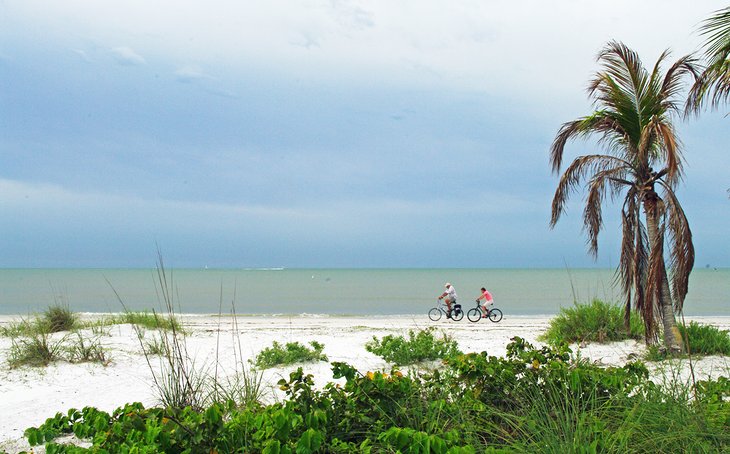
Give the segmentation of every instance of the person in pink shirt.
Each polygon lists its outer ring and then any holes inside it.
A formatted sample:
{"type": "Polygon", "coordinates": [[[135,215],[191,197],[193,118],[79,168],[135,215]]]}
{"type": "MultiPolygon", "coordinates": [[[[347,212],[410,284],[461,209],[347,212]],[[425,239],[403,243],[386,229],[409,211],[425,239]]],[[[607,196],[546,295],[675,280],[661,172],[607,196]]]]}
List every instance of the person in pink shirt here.
{"type": "Polygon", "coordinates": [[[483,299],[484,301],[481,306],[482,314],[482,318],[486,318],[489,310],[489,306],[492,306],[494,303],[493,298],[490,292],[483,287],[479,290],[481,290],[481,294],[476,300],[477,304],[483,299]]]}

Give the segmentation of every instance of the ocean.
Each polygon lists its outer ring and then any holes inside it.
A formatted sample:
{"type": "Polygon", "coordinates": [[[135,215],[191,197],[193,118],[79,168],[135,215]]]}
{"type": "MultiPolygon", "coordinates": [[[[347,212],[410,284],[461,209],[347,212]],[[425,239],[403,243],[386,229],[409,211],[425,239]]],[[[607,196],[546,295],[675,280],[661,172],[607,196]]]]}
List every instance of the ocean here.
{"type": "MultiPolygon", "coordinates": [[[[453,284],[464,307],[472,307],[482,285],[494,295],[496,305],[507,315],[548,315],[558,313],[561,307],[570,307],[574,301],[587,302],[594,298],[615,302],[621,301],[619,288],[614,285],[614,270],[604,269],[168,269],[165,273],[177,312],[195,314],[237,313],[242,314],[322,315],[355,315],[362,316],[424,314],[434,305],[446,281],[453,284]]],[[[51,304],[66,304],[75,312],[120,312],[124,310],[160,310],[163,304],[159,295],[160,286],[157,269],[0,269],[0,315],[27,314],[42,311],[51,304]]],[[[699,316],[730,315],[730,269],[697,269],[691,274],[690,289],[685,305],[685,314],[699,316]]]]}

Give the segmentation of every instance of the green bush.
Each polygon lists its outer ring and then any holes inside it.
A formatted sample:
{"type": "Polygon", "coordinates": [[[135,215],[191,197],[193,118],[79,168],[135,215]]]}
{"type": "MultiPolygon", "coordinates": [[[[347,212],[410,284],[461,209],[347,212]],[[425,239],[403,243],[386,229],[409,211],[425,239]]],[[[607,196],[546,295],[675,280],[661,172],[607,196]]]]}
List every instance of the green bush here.
{"type": "Polygon", "coordinates": [[[548,330],[538,338],[555,346],[561,343],[575,343],[584,341],[601,343],[631,339],[642,339],[644,334],[643,324],[639,316],[631,311],[629,332],[627,332],[624,323],[624,311],[621,307],[604,302],[595,298],[590,304],[582,304],[574,303],[573,307],[561,308],[559,314],[551,320],[548,330]]]}
{"type": "Polygon", "coordinates": [[[434,328],[429,328],[416,331],[409,330],[407,339],[403,336],[388,335],[379,340],[375,337],[365,345],[366,350],[379,356],[391,363],[402,366],[430,360],[443,359],[460,353],[457,342],[444,332],[438,340],[434,335],[434,328]]]}
{"type": "Polygon", "coordinates": [[[271,347],[266,348],[260,352],[252,363],[257,367],[261,369],[304,362],[327,361],[327,356],[322,353],[324,345],[315,341],[310,342],[311,349],[298,342],[288,342],[283,346],[274,340],[271,347]]]}

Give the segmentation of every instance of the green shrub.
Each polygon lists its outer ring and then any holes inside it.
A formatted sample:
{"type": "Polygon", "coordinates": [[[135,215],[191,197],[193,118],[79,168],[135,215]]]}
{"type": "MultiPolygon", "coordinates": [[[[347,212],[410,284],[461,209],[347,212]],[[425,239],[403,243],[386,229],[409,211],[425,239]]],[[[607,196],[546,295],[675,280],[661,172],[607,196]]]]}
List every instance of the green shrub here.
{"type": "Polygon", "coordinates": [[[446,333],[442,333],[440,340],[435,337],[433,327],[416,331],[409,330],[407,339],[400,335],[398,336],[388,335],[379,340],[375,337],[365,345],[366,350],[381,357],[388,362],[398,365],[407,365],[430,360],[443,359],[460,353],[457,342],[446,333]]]}
{"type": "Polygon", "coordinates": [[[311,349],[298,342],[288,342],[283,346],[274,340],[271,347],[266,348],[260,352],[252,363],[257,367],[261,369],[269,368],[281,365],[286,365],[303,362],[324,361],[328,360],[327,356],[322,353],[324,345],[315,341],[310,341],[311,349]]]}
{"type": "Polygon", "coordinates": [[[621,307],[604,302],[595,298],[590,304],[581,304],[575,303],[573,307],[561,308],[559,314],[551,320],[548,330],[540,336],[539,340],[555,345],[562,343],[573,343],[585,341],[602,343],[630,339],[643,339],[643,323],[638,315],[631,311],[629,332],[626,332],[624,324],[624,311],[621,307]]]}

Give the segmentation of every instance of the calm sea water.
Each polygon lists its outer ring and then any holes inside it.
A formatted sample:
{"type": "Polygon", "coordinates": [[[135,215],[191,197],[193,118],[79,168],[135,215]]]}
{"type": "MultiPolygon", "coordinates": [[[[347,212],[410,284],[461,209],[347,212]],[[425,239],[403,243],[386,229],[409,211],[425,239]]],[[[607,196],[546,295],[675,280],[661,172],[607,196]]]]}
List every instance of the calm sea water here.
{"type": "MultiPolygon", "coordinates": [[[[421,314],[432,308],[446,281],[454,285],[464,306],[471,306],[482,285],[494,294],[497,306],[507,314],[523,315],[556,314],[561,307],[572,305],[573,301],[587,301],[595,297],[608,301],[620,301],[620,292],[613,284],[615,271],[606,269],[280,269],[273,270],[226,269],[173,269],[166,273],[174,293],[175,304],[182,313],[214,314],[220,312],[229,313],[233,304],[238,314],[341,314],[358,315],[421,314]]],[[[72,310],[82,312],[119,312],[124,310],[119,298],[129,310],[160,310],[158,271],[154,269],[0,269],[0,314],[26,314],[40,311],[54,303],[68,304],[72,310]]],[[[730,315],[730,269],[698,269],[691,274],[690,291],[685,306],[686,315],[730,315]]]]}

